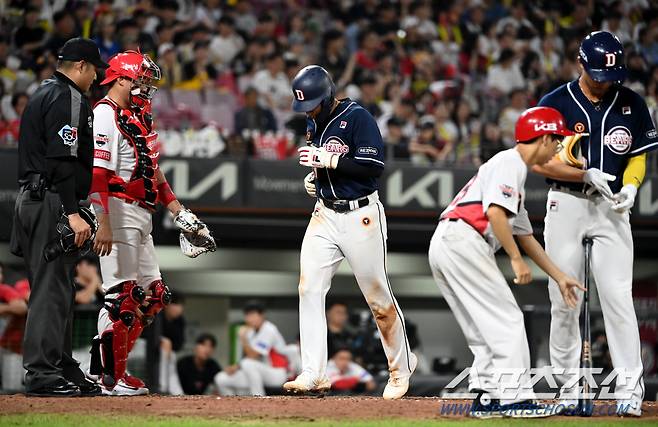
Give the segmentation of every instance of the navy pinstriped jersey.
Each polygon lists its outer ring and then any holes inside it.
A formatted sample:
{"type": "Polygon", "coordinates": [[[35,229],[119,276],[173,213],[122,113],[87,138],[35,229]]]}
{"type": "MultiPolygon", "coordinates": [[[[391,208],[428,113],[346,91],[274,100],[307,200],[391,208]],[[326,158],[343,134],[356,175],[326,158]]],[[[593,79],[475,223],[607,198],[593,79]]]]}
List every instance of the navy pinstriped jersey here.
{"type": "MultiPolygon", "coordinates": [[[[384,168],[384,148],[382,138],[375,120],[369,112],[355,102],[349,99],[343,99],[330,116],[324,129],[318,129],[314,120],[307,118],[307,141],[318,147],[323,146],[328,151],[340,154],[343,157],[348,158],[363,166],[380,168],[384,168]]],[[[353,200],[369,195],[378,189],[378,179],[370,177],[359,178],[347,176],[336,170],[328,169],[317,169],[316,178],[316,187],[317,193],[321,198],[329,200],[353,200]]]]}
{"type": "MultiPolygon", "coordinates": [[[[623,185],[622,180],[624,171],[630,158],[658,148],[658,135],[645,102],[640,95],[623,86],[613,86],[597,106],[593,105],[580,89],[577,79],[556,89],[543,97],[537,105],[555,108],[563,114],[568,128],[579,133],[590,133],[589,137],[580,138],[581,152],[586,161],[586,168],[597,168],[618,178],[609,185],[614,194],[619,191],[623,185]]],[[[572,183],[559,183],[572,188],[578,188],[572,183]]]]}

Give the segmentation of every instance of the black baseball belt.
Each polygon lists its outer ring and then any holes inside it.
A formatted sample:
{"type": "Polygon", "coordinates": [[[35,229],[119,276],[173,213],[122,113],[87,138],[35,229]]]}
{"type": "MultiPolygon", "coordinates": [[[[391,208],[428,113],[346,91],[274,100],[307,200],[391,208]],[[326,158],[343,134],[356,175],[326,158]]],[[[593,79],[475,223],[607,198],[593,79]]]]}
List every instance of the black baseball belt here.
{"type": "Polygon", "coordinates": [[[338,213],[344,213],[348,212],[367,206],[370,202],[367,196],[362,198],[353,200],[332,200],[320,199],[323,205],[328,208],[338,213]]]}

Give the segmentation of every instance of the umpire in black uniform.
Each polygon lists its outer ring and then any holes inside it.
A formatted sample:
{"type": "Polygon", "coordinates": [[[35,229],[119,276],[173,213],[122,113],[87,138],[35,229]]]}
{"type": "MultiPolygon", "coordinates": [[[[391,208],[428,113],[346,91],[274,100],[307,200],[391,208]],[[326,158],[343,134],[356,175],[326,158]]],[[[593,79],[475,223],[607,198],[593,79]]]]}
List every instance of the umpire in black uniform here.
{"type": "Polygon", "coordinates": [[[31,290],[24,339],[24,366],[27,371],[25,382],[26,394],[37,396],[71,396],[100,394],[100,388],[94,383],[88,381],[71,355],[71,340],[74,297],[73,266],[78,252],[66,253],[49,262],[44,259],[44,248],[59,235],[56,226],[64,210],[75,237],[75,246],[80,246],[91,237],[91,227],[79,214],[79,201],[87,199],[92,177],[93,155],[93,111],[85,95],[96,78],[96,69],[109,67],[101,59],[98,48],[90,39],[76,38],[68,41],[59,52],[57,70],[52,78],[44,81],[30,99],[22,117],[19,136],[19,194],[16,203],[12,236],[12,252],[25,258],[31,290]]]}

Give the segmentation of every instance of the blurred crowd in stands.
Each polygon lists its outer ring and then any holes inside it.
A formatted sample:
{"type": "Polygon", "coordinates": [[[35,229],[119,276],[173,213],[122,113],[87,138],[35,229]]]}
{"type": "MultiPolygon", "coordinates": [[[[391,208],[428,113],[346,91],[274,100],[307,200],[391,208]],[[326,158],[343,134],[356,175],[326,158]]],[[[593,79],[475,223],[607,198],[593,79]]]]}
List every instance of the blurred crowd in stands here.
{"type": "MultiPolygon", "coordinates": [[[[292,156],[305,133],[305,119],[292,115],[290,80],[302,66],[318,62],[330,71],[338,87],[339,96],[356,99],[376,117],[387,145],[387,158],[426,164],[477,166],[501,149],[512,146],[515,118],[548,91],[578,76],[577,49],[582,38],[593,29],[612,30],[624,43],[629,74],[626,84],[643,95],[655,116],[658,105],[658,9],[651,0],[599,0],[557,1],[475,0],[449,1],[427,0],[99,0],[9,0],[0,4],[0,112],[0,145],[15,145],[19,119],[28,97],[42,80],[52,74],[57,51],[68,38],[80,35],[96,40],[105,59],[122,50],[138,49],[151,55],[163,69],[161,88],[153,104],[165,154],[211,157],[221,154],[276,159],[292,156]]],[[[102,97],[102,90],[95,86],[93,97],[102,97]]]]}

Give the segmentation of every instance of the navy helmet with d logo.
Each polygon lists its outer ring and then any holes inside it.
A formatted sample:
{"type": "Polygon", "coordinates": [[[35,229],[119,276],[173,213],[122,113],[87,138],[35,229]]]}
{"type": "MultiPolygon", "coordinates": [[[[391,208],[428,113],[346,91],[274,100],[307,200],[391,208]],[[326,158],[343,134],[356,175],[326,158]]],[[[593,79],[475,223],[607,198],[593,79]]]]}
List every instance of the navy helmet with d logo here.
{"type": "Polygon", "coordinates": [[[579,51],[579,59],[588,75],[596,82],[615,82],[620,83],[624,81],[626,77],[626,71],[623,47],[619,39],[612,33],[605,31],[597,31],[589,34],[582,42],[579,51]]]}
{"type": "Polygon", "coordinates": [[[323,104],[323,110],[331,107],[335,95],[336,89],[329,73],[323,68],[317,65],[310,65],[300,70],[292,81],[293,98],[292,107],[293,111],[305,113],[314,110],[318,105],[323,104]]]}

